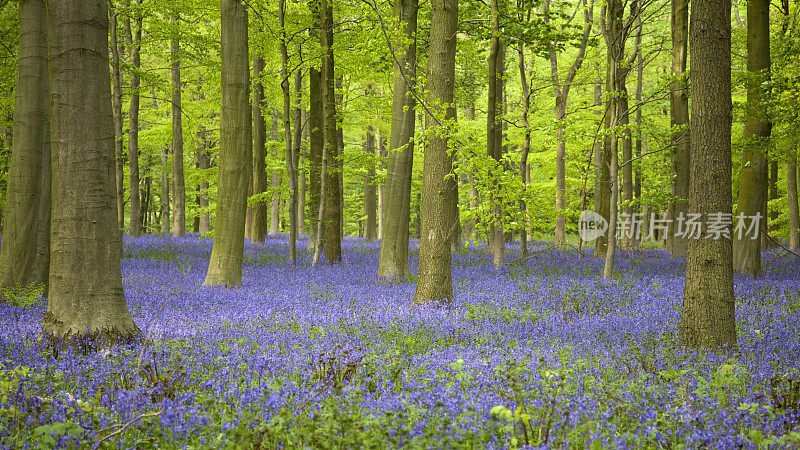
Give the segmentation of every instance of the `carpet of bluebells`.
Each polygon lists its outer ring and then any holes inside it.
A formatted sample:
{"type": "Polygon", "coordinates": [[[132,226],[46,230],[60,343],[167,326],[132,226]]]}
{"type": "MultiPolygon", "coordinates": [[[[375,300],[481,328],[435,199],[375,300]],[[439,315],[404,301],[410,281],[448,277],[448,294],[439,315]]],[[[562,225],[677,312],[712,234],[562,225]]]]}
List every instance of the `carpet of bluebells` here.
{"type": "MultiPolygon", "coordinates": [[[[413,306],[414,276],[388,283],[377,276],[378,244],[347,238],[342,264],[312,268],[305,252],[296,266],[289,264],[286,236],[271,238],[264,244],[246,244],[242,286],[232,289],[203,286],[212,240],[191,236],[181,239],[162,237],[125,238],[122,270],[127,304],[144,337],[132,343],[95,351],[78,347],[57,353],[40,337],[45,301],[36,293],[21,293],[0,307],[0,448],[82,447],[301,448],[520,448],[525,446],[547,448],[792,448],[800,445],[800,263],[797,257],[765,252],[765,276],[756,280],[736,277],[738,351],[721,354],[686,350],[677,344],[685,265],[659,250],[621,252],[611,281],[601,280],[602,261],[575,249],[560,251],[538,242],[530,259],[514,259],[518,249],[509,247],[509,264],[498,272],[484,251],[471,245],[453,256],[454,302],[450,305],[413,306]]],[[[411,273],[416,273],[418,242],[411,242],[411,273]]]]}

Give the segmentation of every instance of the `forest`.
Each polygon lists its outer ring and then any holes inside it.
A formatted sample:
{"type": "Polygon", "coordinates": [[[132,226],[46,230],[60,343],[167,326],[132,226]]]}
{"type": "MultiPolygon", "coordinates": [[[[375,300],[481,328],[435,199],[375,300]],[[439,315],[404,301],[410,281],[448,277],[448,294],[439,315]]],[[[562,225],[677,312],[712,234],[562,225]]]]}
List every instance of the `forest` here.
{"type": "Polygon", "coordinates": [[[0,0],[0,448],[763,448],[800,448],[800,222],[797,161],[800,138],[800,0],[152,0],[0,0]]]}

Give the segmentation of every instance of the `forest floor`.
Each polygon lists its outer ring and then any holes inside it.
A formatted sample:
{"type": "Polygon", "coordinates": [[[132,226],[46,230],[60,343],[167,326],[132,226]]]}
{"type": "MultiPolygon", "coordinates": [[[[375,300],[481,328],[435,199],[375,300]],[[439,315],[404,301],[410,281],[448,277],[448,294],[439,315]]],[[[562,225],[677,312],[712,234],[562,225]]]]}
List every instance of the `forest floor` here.
{"type": "MultiPolygon", "coordinates": [[[[757,280],[735,279],[739,350],[728,354],[688,351],[677,345],[685,264],[660,250],[620,252],[612,281],[601,281],[602,261],[572,250],[559,252],[539,242],[534,256],[496,271],[486,253],[473,246],[453,256],[454,302],[447,306],[413,306],[414,277],[388,283],[377,277],[378,244],[346,238],[343,264],[310,268],[307,254],[293,267],[289,262],[286,236],[271,238],[264,244],[246,245],[242,286],[232,289],[203,287],[212,241],[192,236],[181,239],[161,237],[125,238],[122,268],[125,293],[130,311],[147,339],[102,351],[72,350],[56,354],[39,338],[46,302],[36,293],[16,297],[13,305],[0,303],[0,447],[52,446],[117,447],[342,448],[451,448],[536,446],[561,448],[800,447],[800,284],[797,259],[765,252],[765,275],[757,280]]],[[[418,242],[412,242],[411,272],[416,274],[418,242]]],[[[510,262],[517,249],[509,248],[510,262]]]]}

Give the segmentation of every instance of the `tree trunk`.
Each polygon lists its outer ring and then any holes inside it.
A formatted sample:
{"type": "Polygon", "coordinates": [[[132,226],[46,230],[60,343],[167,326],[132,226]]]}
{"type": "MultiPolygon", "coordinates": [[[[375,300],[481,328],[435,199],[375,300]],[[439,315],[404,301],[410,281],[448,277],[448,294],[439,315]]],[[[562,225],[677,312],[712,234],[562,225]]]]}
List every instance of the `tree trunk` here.
{"type": "MultiPolygon", "coordinates": [[[[131,236],[138,237],[141,233],[142,220],[139,188],[140,180],[138,156],[139,156],[138,136],[139,118],[139,84],[140,54],[142,26],[141,0],[134,0],[135,5],[133,13],[135,22],[132,26],[130,19],[126,19],[125,26],[127,43],[130,50],[130,63],[132,67],[130,80],[131,98],[129,105],[129,162],[130,202],[131,214],[129,228],[131,236]]],[[[127,0],[127,8],[131,9],[130,0],[127,0]]]]}
{"type": "Polygon", "coordinates": [[[307,170],[303,166],[308,164],[306,163],[300,164],[300,156],[305,155],[304,159],[308,160],[308,125],[307,127],[308,113],[304,108],[301,112],[301,119],[300,123],[301,133],[301,147],[297,154],[298,158],[298,208],[297,212],[298,228],[298,234],[306,234],[306,227],[305,222],[307,202],[307,170]]]}
{"type": "MultiPolygon", "coordinates": [[[[523,104],[521,118],[524,129],[524,139],[520,162],[520,173],[523,189],[526,189],[528,183],[527,174],[528,158],[530,153],[531,143],[531,134],[530,125],[528,117],[531,104],[530,99],[530,90],[527,79],[527,71],[525,61],[524,48],[521,44],[518,48],[518,60],[523,104]]],[[[527,220],[528,214],[527,209],[527,205],[523,196],[520,202],[520,209],[524,222],[521,231],[521,257],[526,257],[528,253],[527,248],[528,239],[527,220]]],[[[470,203],[472,203],[472,194],[470,191],[470,203]]]]}
{"type": "MultiPolygon", "coordinates": [[[[691,112],[692,122],[690,134],[691,144],[691,166],[689,200],[689,212],[702,214],[706,218],[713,213],[730,213],[732,208],[731,187],[731,125],[732,121],[730,49],[731,45],[730,0],[707,0],[693,5],[690,33],[692,92],[691,112]]],[[[680,329],[682,345],[696,347],[707,345],[713,348],[734,347],[737,343],[733,282],[732,247],[730,238],[714,239],[704,236],[699,239],[691,239],[688,244],[686,277],[680,329]]]]}
{"type": "MultiPolygon", "coordinates": [[[[383,234],[385,203],[386,196],[385,195],[385,183],[379,183],[377,191],[378,224],[377,227],[378,239],[383,240],[383,234]]],[[[380,168],[384,170],[386,166],[385,161],[387,157],[387,152],[379,127],[376,131],[376,135],[377,151],[380,158],[378,163],[380,168]]]]}
{"type": "MultiPolygon", "coordinates": [[[[618,168],[618,137],[612,135],[610,145],[611,158],[610,167],[610,176],[611,188],[610,203],[609,220],[607,236],[607,244],[603,274],[603,280],[611,278],[617,245],[617,237],[616,233],[617,225],[619,185],[618,168]]],[[[622,108],[623,102],[616,102],[616,105],[612,111],[611,125],[611,129],[616,128],[618,121],[623,113],[622,108]]]]}
{"type": "Polygon", "coordinates": [[[643,173],[642,168],[643,164],[642,157],[642,95],[643,85],[644,63],[643,53],[641,49],[642,31],[642,26],[641,17],[637,17],[637,24],[636,46],[637,50],[637,81],[635,97],[637,107],[636,110],[636,131],[634,143],[634,155],[637,160],[635,167],[634,182],[634,195],[636,202],[636,206],[634,212],[640,214],[641,224],[638,235],[635,236],[636,244],[646,237],[645,230],[645,225],[649,219],[646,215],[641,201],[642,195],[642,179],[643,173]]]}
{"type": "MultiPolygon", "coordinates": [[[[285,0],[279,0],[278,7],[279,24],[281,35],[280,48],[282,64],[281,69],[281,86],[283,94],[283,116],[285,151],[285,161],[290,190],[290,201],[287,215],[290,223],[290,232],[289,247],[292,264],[296,263],[297,218],[296,214],[297,198],[297,180],[291,123],[292,117],[292,108],[288,66],[289,62],[286,44],[287,39],[285,27],[285,0]]],[[[296,90],[300,89],[301,79],[295,79],[296,90]]],[[[298,68],[297,75],[301,74],[298,68]]],[[[297,129],[298,135],[301,130],[297,129]]]]}
{"type": "MultiPolygon", "coordinates": [[[[618,121],[623,133],[621,137],[622,143],[622,156],[624,165],[622,169],[622,185],[623,217],[626,217],[628,222],[625,227],[621,243],[621,248],[631,248],[634,240],[636,231],[633,214],[633,165],[632,161],[633,155],[633,149],[630,122],[628,95],[627,88],[623,82],[618,90],[621,94],[619,101],[618,121]]],[[[617,198],[619,198],[619,186],[617,186],[617,198]]],[[[616,184],[618,180],[612,178],[612,182],[616,184]]],[[[619,162],[616,167],[619,169],[619,162]]]]}
{"type": "Polygon", "coordinates": [[[798,212],[798,189],[796,163],[796,144],[792,155],[789,159],[787,166],[787,180],[788,204],[790,224],[789,235],[790,236],[789,243],[790,249],[794,250],[798,249],[799,243],[798,229],[800,226],[800,215],[798,212]]]}
{"type": "MultiPolygon", "coordinates": [[[[264,60],[261,56],[253,59],[253,76],[254,80],[252,108],[254,145],[253,152],[253,166],[252,187],[254,195],[265,193],[267,188],[265,160],[266,156],[266,123],[262,110],[264,103],[264,90],[261,79],[264,68],[264,60]]],[[[254,205],[252,209],[251,228],[251,240],[255,243],[263,243],[267,232],[267,204],[262,200],[254,205]]]]}
{"type": "MultiPolygon", "coordinates": [[[[198,232],[202,235],[207,235],[210,231],[210,216],[207,209],[209,205],[208,194],[208,190],[209,186],[208,182],[204,181],[199,184],[199,192],[198,205],[200,209],[198,232]]],[[[198,158],[198,168],[201,170],[209,169],[211,167],[210,163],[210,159],[207,153],[207,146],[205,141],[203,141],[198,158]]]]}
{"type": "Polygon", "coordinates": [[[16,85],[13,130],[14,140],[11,153],[4,216],[2,245],[0,249],[0,289],[14,289],[34,285],[47,286],[49,274],[50,258],[51,177],[50,94],[48,71],[46,6],[44,0],[22,0],[19,5],[19,55],[16,85]]]}
{"type": "MultiPolygon", "coordinates": [[[[778,200],[778,191],[777,187],[778,181],[778,161],[773,159],[769,164],[769,201],[778,200]]],[[[779,213],[778,208],[774,207],[768,209],[769,216],[768,229],[771,234],[778,230],[777,222],[779,213]]],[[[775,245],[773,241],[769,239],[767,235],[762,235],[762,238],[766,239],[766,243],[768,247],[772,247],[775,245]]]]}
{"type": "Polygon", "coordinates": [[[494,169],[489,175],[495,179],[492,186],[491,202],[493,206],[489,221],[489,250],[492,255],[495,267],[502,267],[505,250],[505,245],[503,235],[503,216],[502,199],[499,192],[501,187],[498,180],[500,176],[498,172],[502,171],[502,150],[503,146],[502,121],[503,80],[505,64],[505,52],[500,40],[500,29],[499,20],[500,14],[498,0],[491,0],[492,20],[492,36],[490,42],[488,85],[487,124],[487,155],[494,160],[494,169]]]}
{"type": "MultiPolygon", "coordinates": [[[[280,223],[280,199],[278,193],[282,180],[281,172],[277,171],[273,171],[271,177],[271,186],[273,191],[270,209],[270,223],[268,235],[275,236],[279,233],[280,223]]],[[[278,114],[277,110],[272,110],[272,126],[271,131],[272,141],[278,141],[278,114]]],[[[278,158],[279,154],[276,149],[275,157],[278,158]]]]}
{"type": "Polygon", "coordinates": [[[408,249],[410,214],[410,199],[416,119],[416,101],[413,93],[416,85],[417,44],[416,37],[417,30],[418,0],[397,0],[394,4],[394,13],[399,22],[403,24],[403,31],[407,40],[407,47],[396,49],[398,56],[394,64],[394,80],[391,127],[387,163],[387,175],[383,195],[382,221],[381,232],[382,237],[378,272],[380,276],[388,279],[405,275],[408,269],[408,249]]]}
{"type": "Polygon", "coordinates": [[[161,226],[160,230],[162,234],[169,234],[171,230],[170,213],[170,179],[169,175],[170,171],[169,164],[169,147],[163,146],[161,153],[161,163],[162,167],[161,174],[161,185],[160,218],[161,226]]]}
{"type": "Polygon", "coordinates": [[[673,79],[671,84],[670,105],[670,119],[673,129],[672,140],[675,149],[674,168],[675,177],[673,181],[674,200],[672,206],[672,221],[668,228],[671,245],[671,255],[675,258],[685,257],[688,243],[687,237],[681,234],[682,230],[678,230],[678,225],[683,223],[683,218],[686,214],[689,191],[690,169],[690,149],[688,85],[685,75],[687,56],[689,14],[689,0],[672,0],[671,26],[672,34],[672,59],[671,68],[673,79]]]}
{"type": "Polygon", "coordinates": [[[120,67],[120,54],[118,40],[118,25],[117,18],[118,12],[114,10],[113,1],[109,0],[110,26],[110,48],[112,56],[112,67],[113,95],[112,100],[114,120],[115,136],[115,157],[116,191],[117,217],[120,230],[124,229],[124,166],[122,101],[122,93],[121,89],[122,79],[120,67]]]}
{"type": "MultiPolygon", "coordinates": [[[[302,128],[302,68],[297,68],[294,73],[295,93],[293,141],[291,154],[292,162],[292,169],[289,176],[290,186],[290,238],[291,246],[296,254],[296,242],[299,236],[302,231],[304,200],[305,191],[299,187],[299,178],[303,172],[299,169],[299,161],[301,150],[302,128]]],[[[298,43],[298,54],[302,56],[301,45],[298,43]]],[[[296,256],[292,260],[296,263],[296,256]]]]}
{"type": "Polygon", "coordinates": [[[115,212],[115,179],[114,134],[108,51],[95,51],[108,48],[108,11],[106,2],[86,2],[70,0],[51,0],[47,3],[50,87],[57,102],[51,102],[50,121],[52,144],[52,202],[51,257],[48,306],[44,316],[43,331],[57,338],[66,339],[88,333],[109,342],[139,334],[139,330],[129,314],[123,292],[121,272],[122,238],[115,212]]]}
{"type": "MultiPolygon", "coordinates": [[[[769,80],[770,62],[769,19],[769,2],[765,0],[750,0],[747,4],[748,21],[747,45],[748,49],[747,68],[751,78],[748,84],[747,103],[747,116],[745,126],[742,161],[739,190],[738,213],[747,217],[761,216],[760,226],[767,222],[763,212],[767,197],[768,167],[765,151],[769,144],[771,124],[765,117],[766,103],[762,96],[762,83],[769,80]]],[[[761,271],[761,247],[760,232],[755,238],[743,233],[735,236],[734,255],[734,269],[753,277],[757,276],[761,271]]]]}
{"type": "Polygon", "coordinates": [[[250,180],[252,149],[252,137],[249,95],[248,19],[246,6],[239,0],[222,0],[221,29],[222,55],[222,110],[220,136],[219,178],[215,234],[208,272],[204,284],[233,286],[241,283],[247,191],[250,180]]]}
{"type": "Polygon", "coordinates": [[[174,29],[170,44],[172,87],[172,130],[173,134],[172,143],[173,165],[172,171],[173,201],[173,237],[181,237],[185,235],[185,182],[184,178],[182,121],[181,94],[180,49],[178,27],[179,16],[174,12],[169,20],[174,29]]]}
{"type": "Polygon", "coordinates": [[[328,0],[320,0],[320,13],[322,14],[323,58],[322,84],[324,89],[325,117],[324,134],[327,153],[325,163],[327,167],[325,210],[324,248],[326,259],[330,264],[341,260],[341,218],[340,187],[341,161],[339,161],[337,128],[333,44],[334,27],[332,6],[328,4],[328,0]]]}
{"type": "Polygon", "coordinates": [[[367,175],[364,180],[364,211],[365,219],[364,236],[367,242],[374,242],[377,238],[377,204],[374,156],[375,158],[375,138],[372,126],[368,126],[365,147],[365,151],[372,162],[370,163],[367,175]]]}
{"type": "MultiPolygon", "coordinates": [[[[448,176],[452,171],[452,158],[448,146],[449,128],[428,134],[423,167],[422,231],[417,284],[414,303],[421,304],[440,301],[452,302],[451,244],[452,234],[455,230],[452,204],[455,200],[456,180],[448,176]]],[[[458,16],[458,0],[431,0],[431,24],[428,81],[433,111],[437,115],[444,113],[446,119],[454,118],[455,110],[452,104],[454,88],[458,16]],[[442,111],[443,105],[447,105],[447,111],[442,111]]],[[[438,122],[436,117],[429,112],[426,117],[428,128],[448,126],[438,122]]]]}

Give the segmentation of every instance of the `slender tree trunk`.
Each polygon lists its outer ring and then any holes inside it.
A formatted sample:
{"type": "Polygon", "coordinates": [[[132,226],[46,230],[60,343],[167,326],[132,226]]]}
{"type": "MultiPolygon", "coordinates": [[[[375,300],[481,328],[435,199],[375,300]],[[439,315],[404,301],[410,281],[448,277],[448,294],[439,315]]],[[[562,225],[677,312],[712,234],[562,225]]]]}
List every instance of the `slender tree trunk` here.
{"type": "MultiPolygon", "coordinates": [[[[280,199],[278,194],[282,181],[282,174],[278,171],[273,171],[271,177],[271,186],[273,191],[270,209],[270,220],[269,235],[274,236],[279,233],[280,223],[280,199]]],[[[272,122],[271,135],[273,141],[278,141],[278,114],[277,110],[272,110],[272,122]]],[[[275,157],[278,158],[280,156],[276,149],[275,157]]]]}
{"type": "Polygon", "coordinates": [[[375,138],[373,128],[368,125],[365,146],[365,151],[369,157],[374,162],[370,163],[368,172],[364,180],[364,205],[365,225],[364,236],[367,241],[372,242],[377,239],[377,202],[374,159],[375,153],[375,138]]]}
{"type": "Polygon", "coordinates": [[[688,87],[685,75],[687,56],[689,13],[689,0],[672,0],[671,26],[672,32],[672,62],[671,67],[673,79],[671,86],[670,105],[670,118],[673,129],[672,140],[674,144],[675,154],[673,165],[675,176],[673,180],[674,200],[672,206],[672,221],[668,229],[672,257],[678,258],[686,256],[688,240],[678,228],[686,214],[689,191],[690,169],[690,145],[688,87]]]}
{"type": "MultiPolygon", "coordinates": [[[[623,133],[621,137],[622,143],[623,166],[622,171],[622,191],[623,213],[629,222],[622,237],[621,248],[628,248],[632,247],[635,235],[635,228],[633,220],[633,166],[632,162],[633,154],[632,136],[631,136],[628,93],[626,86],[623,83],[618,90],[621,92],[619,103],[618,121],[623,133]]],[[[619,186],[617,186],[617,198],[619,198],[619,186]]],[[[612,178],[612,183],[618,182],[612,178]]]]}
{"type": "MultiPolygon", "coordinates": [[[[383,240],[384,215],[385,207],[385,183],[380,183],[377,190],[378,212],[378,220],[377,231],[379,240],[383,240]]],[[[385,161],[387,157],[386,147],[385,147],[379,127],[376,131],[376,141],[378,149],[377,149],[380,159],[378,164],[381,169],[385,170],[386,166],[385,161]]]]}
{"type": "Polygon", "coordinates": [[[50,163],[51,151],[50,120],[50,94],[48,70],[46,6],[44,0],[22,0],[19,5],[19,54],[16,84],[13,129],[13,141],[7,185],[5,211],[3,218],[3,237],[0,249],[0,289],[12,289],[35,285],[47,287],[50,263],[51,171],[50,163]]]}
{"type": "MultiPolygon", "coordinates": [[[[290,173],[290,196],[290,237],[291,247],[295,247],[295,257],[292,262],[296,262],[296,242],[302,230],[304,201],[305,190],[300,188],[299,177],[303,174],[299,167],[299,160],[301,151],[302,129],[302,72],[299,67],[294,73],[295,95],[293,141],[291,154],[292,162],[292,169],[290,173]]],[[[301,45],[298,43],[298,54],[302,57],[302,52],[301,45]]]]}
{"type": "MultiPolygon", "coordinates": [[[[693,5],[690,33],[692,90],[691,165],[689,203],[689,212],[703,214],[730,213],[732,208],[731,187],[731,125],[732,121],[730,48],[731,44],[730,0],[707,0],[693,5]]],[[[737,343],[733,281],[732,246],[730,238],[714,239],[704,236],[699,239],[691,239],[688,244],[686,278],[680,328],[681,344],[692,347],[707,345],[713,348],[734,347],[737,343]]]]}
{"type": "Polygon", "coordinates": [[[796,156],[796,144],[792,155],[789,159],[787,166],[787,180],[788,202],[790,224],[789,237],[790,235],[789,243],[790,249],[794,250],[798,249],[800,242],[798,234],[798,229],[800,226],[800,215],[798,212],[798,192],[796,156]]]}
{"type": "Polygon", "coordinates": [[[204,284],[233,286],[241,283],[247,191],[250,180],[252,149],[252,137],[249,95],[248,19],[246,6],[239,0],[222,0],[221,29],[222,55],[222,111],[220,137],[219,182],[215,234],[207,276],[204,284]]]}
{"type": "Polygon", "coordinates": [[[161,193],[160,210],[161,234],[169,234],[171,229],[170,214],[170,183],[169,152],[169,147],[163,146],[161,153],[161,163],[162,167],[161,174],[161,193]]]}
{"type": "Polygon", "coordinates": [[[408,269],[408,249],[410,214],[410,200],[416,118],[416,101],[413,93],[416,85],[417,44],[416,37],[417,30],[418,0],[397,0],[394,4],[394,14],[402,24],[407,44],[404,48],[395,48],[398,57],[394,64],[394,80],[391,127],[387,163],[387,174],[383,198],[381,237],[382,237],[378,272],[383,278],[392,278],[404,275],[408,269]]]}
{"type": "Polygon", "coordinates": [[[337,140],[337,127],[333,46],[333,21],[332,6],[328,4],[328,0],[321,0],[322,27],[323,45],[324,52],[322,82],[324,91],[325,113],[325,124],[324,129],[325,145],[327,159],[325,163],[327,167],[325,210],[324,248],[326,259],[330,264],[341,260],[341,220],[340,185],[341,163],[339,159],[337,140]]]}
{"type": "Polygon", "coordinates": [[[298,208],[297,212],[298,222],[298,234],[306,234],[306,227],[305,222],[307,202],[307,171],[306,167],[308,162],[300,163],[300,156],[305,155],[304,159],[308,160],[308,125],[307,127],[308,113],[304,108],[301,112],[301,119],[300,123],[301,131],[301,147],[297,154],[298,158],[298,208]]]}
{"type": "Polygon", "coordinates": [[[52,144],[52,203],[51,256],[48,306],[44,316],[43,331],[57,338],[65,339],[90,333],[108,342],[138,334],[139,330],[129,314],[123,292],[121,272],[122,238],[115,212],[114,126],[111,99],[109,60],[107,49],[109,28],[107,4],[103,2],[86,2],[71,0],[50,0],[47,4],[50,88],[56,101],[51,102],[50,117],[52,144]]]}
{"type": "MultiPolygon", "coordinates": [[[[617,225],[618,201],[619,188],[618,165],[618,144],[619,138],[612,135],[610,143],[611,160],[610,165],[610,174],[611,188],[610,203],[609,220],[606,251],[603,274],[603,279],[606,280],[611,277],[616,253],[617,239],[616,233],[617,225]]],[[[617,102],[615,107],[612,111],[611,125],[611,129],[615,129],[617,125],[618,120],[622,114],[622,102],[617,102]]]]}
{"type": "Polygon", "coordinates": [[[122,101],[122,91],[121,89],[122,79],[120,67],[120,55],[118,39],[118,27],[117,16],[119,13],[114,8],[113,0],[109,0],[110,24],[110,48],[112,56],[113,104],[114,125],[115,133],[115,157],[116,191],[117,217],[120,229],[124,229],[124,166],[122,101]]]}
{"type": "MultiPolygon", "coordinates": [[[[778,191],[777,187],[778,183],[778,161],[773,159],[769,164],[769,168],[770,172],[769,177],[769,197],[770,201],[778,199],[778,191]]],[[[769,208],[769,225],[768,229],[771,234],[778,229],[777,223],[779,210],[775,207],[769,208]]],[[[762,238],[766,239],[766,243],[769,248],[775,245],[772,240],[768,239],[768,235],[762,235],[762,238]]]]}
{"type": "MultiPolygon", "coordinates": [[[[209,205],[208,194],[209,183],[205,181],[202,181],[199,186],[199,192],[198,205],[200,209],[198,232],[202,235],[207,235],[210,231],[210,216],[207,210],[209,205]]],[[[201,146],[198,158],[198,168],[201,170],[205,170],[211,168],[210,159],[207,153],[207,146],[204,140],[204,144],[201,146]]]]}
{"type": "Polygon", "coordinates": [[[645,230],[645,225],[649,220],[641,203],[642,193],[642,179],[643,173],[641,168],[643,164],[642,159],[642,99],[644,64],[644,60],[641,48],[642,32],[642,24],[641,17],[637,17],[637,24],[636,46],[637,50],[637,81],[635,97],[637,107],[636,110],[636,131],[634,143],[634,154],[637,161],[635,165],[634,184],[634,195],[636,202],[636,206],[634,212],[640,214],[641,222],[641,227],[638,234],[633,238],[636,240],[635,244],[646,237],[645,230]]]}
{"type": "MultiPolygon", "coordinates": [[[[253,59],[253,76],[254,80],[252,108],[254,145],[253,152],[253,191],[254,195],[265,193],[267,188],[265,160],[266,156],[266,124],[262,109],[264,105],[264,90],[261,79],[264,68],[264,60],[261,56],[253,59]]],[[[254,205],[252,209],[251,230],[251,240],[255,243],[263,243],[267,232],[267,204],[262,200],[254,205]]]]}
{"type": "MultiPolygon", "coordinates": [[[[142,219],[139,187],[140,183],[139,164],[138,160],[139,154],[138,137],[139,117],[139,84],[140,54],[142,26],[141,0],[134,0],[133,13],[135,22],[132,26],[130,19],[125,20],[125,27],[127,43],[130,50],[130,63],[132,67],[130,81],[131,97],[129,105],[129,161],[130,203],[131,213],[129,229],[131,236],[137,237],[141,234],[142,219]]],[[[127,0],[128,9],[131,9],[131,1],[127,0]]]]}
{"type": "MultiPolygon", "coordinates": [[[[523,187],[526,188],[528,183],[527,174],[528,159],[531,146],[531,131],[528,116],[530,108],[530,90],[527,79],[527,71],[525,62],[524,47],[519,44],[518,51],[518,59],[523,102],[521,119],[524,130],[524,138],[520,162],[520,175],[523,187]]],[[[528,239],[527,232],[527,206],[524,197],[520,200],[520,210],[524,217],[525,224],[521,227],[521,257],[526,257],[528,253],[527,248],[528,239]]],[[[472,204],[472,194],[470,199],[472,204]]]]}
{"type": "MultiPolygon", "coordinates": [[[[768,147],[771,131],[771,124],[765,117],[766,105],[762,95],[762,83],[769,80],[770,62],[769,21],[769,0],[751,0],[747,3],[748,21],[747,45],[748,49],[747,68],[752,78],[748,84],[747,109],[739,190],[738,212],[748,217],[761,216],[760,226],[766,222],[764,211],[767,197],[768,167],[765,151],[768,147]]],[[[760,233],[754,238],[741,232],[741,236],[735,236],[734,255],[734,269],[755,278],[761,271],[761,244],[760,233]]]]}
{"type": "MultiPolygon", "coordinates": [[[[452,204],[455,200],[456,180],[448,176],[452,171],[452,157],[448,148],[449,128],[428,134],[423,170],[422,231],[418,276],[415,298],[417,304],[452,300],[451,246],[452,234],[455,230],[452,204]]],[[[430,53],[428,71],[428,82],[433,110],[438,116],[443,112],[446,119],[455,117],[455,110],[452,104],[454,88],[458,16],[458,0],[431,0],[431,15],[430,53]],[[443,105],[448,105],[444,112],[443,105]]],[[[447,126],[439,123],[436,117],[428,113],[426,119],[429,128],[447,126]]]]}
{"type": "Polygon", "coordinates": [[[172,143],[173,165],[172,171],[173,201],[173,237],[181,237],[185,235],[185,191],[184,168],[181,97],[181,67],[179,34],[177,29],[179,17],[176,13],[172,13],[170,20],[171,24],[174,28],[170,46],[172,85],[172,126],[173,136],[172,143]]]}
{"type": "MultiPolygon", "coordinates": [[[[287,38],[285,28],[285,0],[279,0],[278,9],[279,24],[281,35],[280,49],[282,62],[281,71],[281,84],[283,95],[283,115],[285,150],[285,161],[290,190],[290,198],[288,212],[290,227],[290,237],[289,241],[290,257],[292,264],[296,264],[297,217],[296,213],[297,201],[297,180],[291,123],[292,117],[292,108],[288,66],[289,62],[286,44],[287,38]]],[[[301,79],[295,78],[296,90],[300,89],[301,79]]],[[[298,69],[297,74],[301,74],[298,69]]],[[[297,134],[301,131],[297,129],[297,134]]]]}

